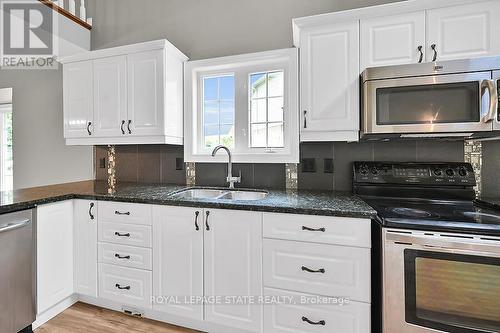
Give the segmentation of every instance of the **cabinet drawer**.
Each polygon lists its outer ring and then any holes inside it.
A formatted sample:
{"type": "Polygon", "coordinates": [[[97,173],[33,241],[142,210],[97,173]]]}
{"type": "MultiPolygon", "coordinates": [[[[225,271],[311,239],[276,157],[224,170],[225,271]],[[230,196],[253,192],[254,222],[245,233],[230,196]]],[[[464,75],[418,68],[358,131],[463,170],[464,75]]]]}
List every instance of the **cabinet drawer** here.
{"type": "Polygon", "coordinates": [[[364,247],[371,248],[371,221],[367,219],[302,215],[271,213],[264,213],[263,224],[263,233],[265,238],[271,238],[330,244],[364,247]]]}
{"type": "Polygon", "coordinates": [[[370,304],[352,301],[343,305],[331,304],[308,304],[300,300],[307,300],[316,299],[316,296],[266,288],[263,293],[267,296],[278,296],[293,297],[297,304],[267,304],[264,307],[264,332],[283,333],[370,333],[370,318],[371,308],[370,304]],[[318,324],[311,324],[324,321],[324,325],[318,324]],[[309,324],[306,320],[313,322],[309,324]]]}
{"type": "Polygon", "coordinates": [[[99,262],[134,268],[147,270],[151,270],[152,264],[152,258],[151,249],[106,243],[99,243],[98,250],[98,254],[99,262]]]}
{"type": "Polygon", "coordinates": [[[141,270],[121,267],[115,265],[99,264],[99,296],[103,298],[111,300],[125,304],[136,305],[144,307],[151,307],[151,303],[150,300],[152,292],[152,276],[150,271],[141,270]]]}
{"type": "Polygon", "coordinates": [[[143,247],[151,247],[151,227],[143,225],[135,225],[118,223],[104,222],[98,222],[98,237],[99,241],[127,245],[143,247]]]}
{"type": "Polygon", "coordinates": [[[110,222],[127,223],[143,225],[152,225],[152,209],[151,205],[143,204],[139,204],[105,201],[98,201],[99,221],[110,222]]]}
{"type": "Polygon", "coordinates": [[[264,240],[263,264],[264,274],[264,285],[268,287],[281,288],[301,292],[329,296],[344,296],[357,301],[370,302],[370,250],[368,249],[346,247],[333,245],[315,244],[277,240],[264,240]]]}

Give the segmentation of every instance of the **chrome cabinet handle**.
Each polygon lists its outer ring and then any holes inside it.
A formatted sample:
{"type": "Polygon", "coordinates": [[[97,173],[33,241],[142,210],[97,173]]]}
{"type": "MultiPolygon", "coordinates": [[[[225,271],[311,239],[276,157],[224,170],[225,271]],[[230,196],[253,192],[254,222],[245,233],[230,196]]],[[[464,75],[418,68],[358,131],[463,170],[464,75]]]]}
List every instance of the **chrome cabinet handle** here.
{"type": "Polygon", "coordinates": [[[119,259],[130,259],[131,257],[130,255],[122,256],[121,255],[117,253],[116,255],[115,253],[115,257],[119,259]]]}
{"type": "Polygon", "coordinates": [[[121,290],[130,290],[131,288],[132,287],[128,286],[123,287],[119,284],[115,284],[115,287],[121,290]]]}
{"type": "Polygon", "coordinates": [[[436,44],[432,44],[431,47],[431,48],[434,52],[434,55],[432,60],[433,62],[437,60],[438,55],[437,48],[436,50],[437,45],[436,44]]]}
{"type": "Polygon", "coordinates": [[[304,117],[304,128],[307,128],[307,110],[305,110],[303,111],[304,117]]]}
{"type": "Polygon", "coordinates": [[[123,237],[130,237],[130,233],[123,233],[116,232],[114,233],[116,236],[123,237]]]}
{"type": "Polygon", "coordinates": [[[115,211],[115,215],[125,215],[129,216],[130,214],[130,212],[125,212],[115,211]]]}
{"type": "Polygon", "coordinates": [[[120,128],[123,135],[125,134],[124,126],[125,124],[125,120],[122,120],[120,128]]]}
{"type": "Polygon", "coordinates": [[[302,230],[305,231],[323,232],[327,231],[325,230],[327,229],[323,227],[315,229],[313,228],[305,227],[307,226],[302,226],[302,230]]]}
{"type": "Polygon", "coordinates": [[[207,232],[208,231],[210,231],[210,227],[208,223],[208,222],[210,211],[206,211],[206,216],[205,223],[207,232]]]}
{"type": "Polygon", "coordinates": [[[480,82],[481,96],[483,96],[487,89],[490,97],[489,106],[489,110],[486,115],[482,117],[482,122],[487,123],[495,119],[498,111],[498,91],[495,84],[494,80],[484,80],[480,82]]]}
{"type": "Polygon", "coordinates": [[[316,325],[322,325],[322,326],[326,325],[326,322],[323,320],[317,321],[319,322],[314,322],[308,319],[307,317],[303,316],[302,319],[302,321],[309,323],[307,324],[316,325]]]}
{"type": "Polygon", "coordinates": [[[422,50],[423,48],[423,46],[421,45],[419,46],[418,46],[417,50],[419,51],[420,55],[418,63],[422,63],[424,54],[422,50]]]}
{"type": "Polygon", "coordinates": [[[325,269],[323,268],[317,269],[319,270],[314,270],[309,268],[305,266],[303,266],[301,267],[302,271],[306,271],[310,273],[320,273],[324,274],[325,273],[325,269]]]}
{"type": "Polygon", "coordinates": [[[195,227],[196,231],[199,231],[199,227],[198,222],[199,211],[196,211],[195,214],[195,227]]]}
{"type": "Polygon", "coordinates": [[[28,219],[17,222],[12,222],[5,225],[0,228],[0,233],[9,231],[17,229],[28,225],[31,221],[28,219]]]}
{"type": "Polygon", "coordinates": [[[90,131],[90,127],[92,124],[92,122],[88,122],[87,126],[86,130],[87,128],[88,135],[90,135],[93,133],[90,131]]]}
{"type": "Polygon", "coordinates": [[[128,120],[127,128],[128,130],[128,134],[132,134],[131,127],[130,128],[132,121],[133,120],[128,120]]]}
{"type": "Polygon", "coordinates": [[[93,208],[95,204],[92,201],[89,206],[89,213],[88,211],[91,220],[95,220],[93,219],[95,218],[92,212],[93,208]]]}

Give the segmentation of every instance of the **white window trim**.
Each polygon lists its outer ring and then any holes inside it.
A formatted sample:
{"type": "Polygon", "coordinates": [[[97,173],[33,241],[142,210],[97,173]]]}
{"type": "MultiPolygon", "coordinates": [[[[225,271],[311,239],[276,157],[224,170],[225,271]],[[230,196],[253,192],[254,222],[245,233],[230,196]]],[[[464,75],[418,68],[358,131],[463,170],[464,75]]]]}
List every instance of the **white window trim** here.
{"type": "Polygon", "coordinates": [[[299,124],[298,81],[298,50],[294,48],[255,53],[187,62],[185,66],[185,75],[184,140],[184,161],[189,162],[227,162],[227,156],[219,154],[212,158],[211,151],[202,148],[201,142],[202,124],[200,114],[202,98],[202,78],[211,75],[220,75],[234,73],[235,77],[235,146],[232,150],[234,163],[299,163],[299,124]],[[261,148],[250,148],[249,118],[250,116],[248,87],[248,77],[250,73],[269,71],[284,70],[284,120],[285,126],[284,139],[285,147],[269,149],[261,148]]]}

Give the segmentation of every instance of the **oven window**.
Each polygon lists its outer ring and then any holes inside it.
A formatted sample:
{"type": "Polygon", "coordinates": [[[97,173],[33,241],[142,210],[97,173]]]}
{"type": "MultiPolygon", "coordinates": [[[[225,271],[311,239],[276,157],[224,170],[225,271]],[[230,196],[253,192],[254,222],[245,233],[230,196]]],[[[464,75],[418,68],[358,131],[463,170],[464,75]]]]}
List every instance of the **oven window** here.
{"type": "Polygon", "coordinates": [[[406,322],[421,326],[454,333],[471,332],[500,332],[500,258],[495,258],[449,253],[423,251],[407,249],[404,254],[405,260],[405,288],[406,322]]]}
{"type": "Polygon", "coordinates": [[[472,82],[465,82],[442,84],[411,86],[379,88],[376,90],[377,112],[377,124],[381,125],[455,123],[480,122],[480,114],[479,85],[477,81],[472,82]]]}

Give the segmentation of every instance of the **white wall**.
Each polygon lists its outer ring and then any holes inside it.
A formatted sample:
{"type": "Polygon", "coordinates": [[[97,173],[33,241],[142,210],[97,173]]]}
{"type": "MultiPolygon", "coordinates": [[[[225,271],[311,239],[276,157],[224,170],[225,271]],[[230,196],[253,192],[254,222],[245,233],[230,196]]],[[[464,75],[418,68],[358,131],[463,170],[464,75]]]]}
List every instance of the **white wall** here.
{"type": "Polygon", "coordinates": [[[66,146],[63,137],[62,79],[61,66],[59,70],[0,70],[0,88],[13,87],[13,147],[14,169],[14,189],[81,180],[93,179],[93,147],[82,147],[66,146]]]}

